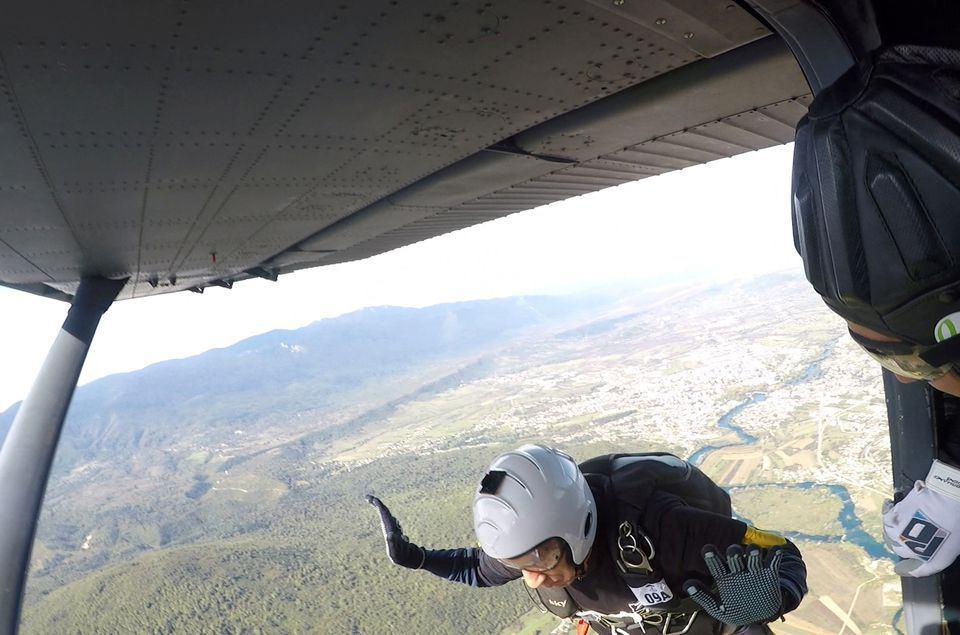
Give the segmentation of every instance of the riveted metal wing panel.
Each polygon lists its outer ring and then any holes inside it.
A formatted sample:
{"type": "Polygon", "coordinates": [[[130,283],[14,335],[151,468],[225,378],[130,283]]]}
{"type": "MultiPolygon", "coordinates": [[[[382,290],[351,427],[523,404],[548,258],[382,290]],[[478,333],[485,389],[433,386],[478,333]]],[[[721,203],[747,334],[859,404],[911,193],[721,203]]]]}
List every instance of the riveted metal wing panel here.
{"type": "Polygon", "coordinates": [[[520,210],[786,140],[805,108],[806,85],[788,54],[751,15],[732,3],[646,0],[608,2],[380,0],[348,4],[290,2],[280,8],[244,0],[229,5],[115,2],[97,12],[60,0],[9,7],[0,32],[0,283],[55,297],[69,297],[81,276],[130,277],[121,299],[217,284],[361,258],[520,210]]]}

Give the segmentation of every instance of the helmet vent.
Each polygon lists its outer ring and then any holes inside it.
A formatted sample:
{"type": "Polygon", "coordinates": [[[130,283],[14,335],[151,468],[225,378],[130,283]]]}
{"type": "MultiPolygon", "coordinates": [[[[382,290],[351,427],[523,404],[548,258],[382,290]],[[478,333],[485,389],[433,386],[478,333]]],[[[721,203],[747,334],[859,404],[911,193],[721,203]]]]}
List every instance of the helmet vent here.
{"type": "Polygon", "coordinates": [[[870,155],[867,161],[866,175],[872,197],[881,215],[881,221],[895,244],[905,271],[915,281],[940,272],[952,265],[949,255],[916,188],[895,157],[870,155]]]}
{"type": "Polygon", "coordinates": [[[495,494],[499,489],[502,483],[507,476],[506,471],[494,470],[487,473],[482,479],[480,489],[480,493],[485,494],[495,494]]]}
{"type": "Polygon", "coordinates": [[[589,535],[592,525],[592,512],[587,514],[587,516],[585,520],[583,536],[585,537],[589,535]]]}
{"type": "Polygon", "coordinates": [[[536,461],[529,456],[518,452],[517,456],[527,461],[535,468],[540,472],[544,473],[543,467],[536,461]]]}
{"type": "Polygon", "coordinates": [[[806,277],[819,293],[823,294],[832,290],[826,287],[822,261],[817,219],[814,217],[817,212],[813,202],[812,192],[805,175],[801,175],[795,189],[793,209],[793,229],[795,246],[804,261],[806,277]]]}

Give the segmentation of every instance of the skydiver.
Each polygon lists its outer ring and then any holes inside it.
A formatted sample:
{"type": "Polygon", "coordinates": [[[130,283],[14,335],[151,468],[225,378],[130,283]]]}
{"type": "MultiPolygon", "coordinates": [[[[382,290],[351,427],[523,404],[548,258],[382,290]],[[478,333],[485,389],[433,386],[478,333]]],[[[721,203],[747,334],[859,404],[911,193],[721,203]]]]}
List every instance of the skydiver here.
{"type": "MultiPolygon", "coordinates": [[[[366,498],[378,511],[390,561],[402,567],[427,570],[437,576],[476,587],[498,586],[520,578],[540,595],[552,613],[581,620],[577,632],[586,634],[588,626],[601,633],[687,633],[691,635],[730,633],[770,633],[766,625],[797,607],[806,592],[806,568],[797,547],[781,536],[754,528],[729,516],[729,497],[694,467],[695,474],[725,499],[727,515],[707,511],[702,495],[698,508],[675,493],[652,487],[631,464],[601,475],[590,470],[598,464],[616,465],[613,459],[624,455],[598,457],[582,464],[585,474],[572,458],[560,451],[538,445],[527,445],[495,458],[482,480],[473,502],[473,524],[480,548],[428,550],[408,540],[393,514],[376,496],[366,498]]],[[[692,466],[669,455],[665,455],[690,470],[692,466]]]]}
{"type": "MultiPolygon", "coordinates": [[[[901,382],[922,381],[947,394],[960,397],[960,315],[960,50],[932,47],[894,45],[849,72],[815,97],[808,114],[798,125],[794,159],[792,216],[795,245],[803,260],[806,277],[829,307],[846,321],[851,338],[901,382]]],[[[955,459],[946,454],[933,461],[928,474],[896,505],[888,504],[883,517],[885,540],[902,559],[895,567],[900,575],[920,577],[940,572],[960,555],[960,472],[955,459]]]]}

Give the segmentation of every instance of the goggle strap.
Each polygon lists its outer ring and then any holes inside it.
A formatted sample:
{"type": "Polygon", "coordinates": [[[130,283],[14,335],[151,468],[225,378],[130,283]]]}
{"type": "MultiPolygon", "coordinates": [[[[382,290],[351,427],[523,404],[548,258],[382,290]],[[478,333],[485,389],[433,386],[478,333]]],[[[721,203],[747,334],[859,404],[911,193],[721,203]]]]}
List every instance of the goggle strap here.
{"type": "Polygon", "coordinates": [[[890,355],[909,355],[915,353],[916,345],[901,341],[891,342],[881,342],[859,335],[852,330],[848,329],[848,333],[852,340],[869,352],[876,354],[885,356],[890,355]]]}
{"type": "Polygon", "coordinates": [[[960,337],[951,337],[931,347],[918,355],[924,362],[938,368],[948,364],[960,362],[960,337]]]}

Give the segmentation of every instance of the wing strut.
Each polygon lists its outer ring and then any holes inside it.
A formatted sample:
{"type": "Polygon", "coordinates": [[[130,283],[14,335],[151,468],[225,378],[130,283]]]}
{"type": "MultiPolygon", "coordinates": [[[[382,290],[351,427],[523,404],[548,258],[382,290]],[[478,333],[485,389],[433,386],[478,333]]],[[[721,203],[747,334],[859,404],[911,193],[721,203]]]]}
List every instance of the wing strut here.
{"type": "Polygon", "coordinates": [[[81,281],[66,318],[27,397],[22,403],[0,451],[0,634],[16,634],[35,530],[48,476],[64,420],[86,356],[102,315],[111,305],[126,281],[85,276],[81,281]]]}

